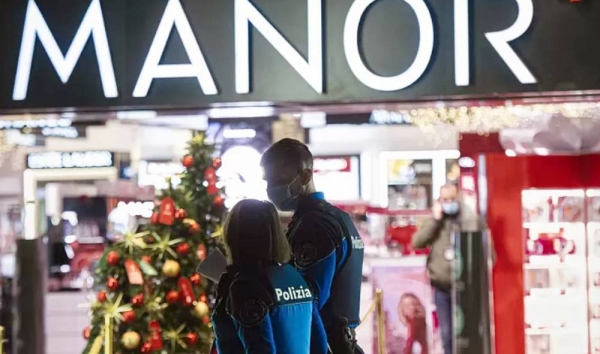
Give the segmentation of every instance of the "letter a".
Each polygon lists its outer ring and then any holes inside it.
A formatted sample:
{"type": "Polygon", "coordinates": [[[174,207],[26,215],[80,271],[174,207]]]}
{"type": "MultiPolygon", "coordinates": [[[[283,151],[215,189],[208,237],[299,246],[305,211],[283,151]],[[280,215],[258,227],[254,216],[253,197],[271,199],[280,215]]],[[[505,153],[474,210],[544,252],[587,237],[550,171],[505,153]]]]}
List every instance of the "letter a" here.
{"type": "Polygon", "coordinates": [[[133,92],[133,97],[146,97],[153,80],[159,78],[182,78],[197,77],[200,86],[205,95],[214,95],[218,93],[217,88],[206,61],[196,39],[184,10],[179,0],[169,0],[139,77],[133,92]],[[168,39],[171,32],[174,27],[177,29],[191,63],[189,64],[159,64],[167,44],[168,39]]]}

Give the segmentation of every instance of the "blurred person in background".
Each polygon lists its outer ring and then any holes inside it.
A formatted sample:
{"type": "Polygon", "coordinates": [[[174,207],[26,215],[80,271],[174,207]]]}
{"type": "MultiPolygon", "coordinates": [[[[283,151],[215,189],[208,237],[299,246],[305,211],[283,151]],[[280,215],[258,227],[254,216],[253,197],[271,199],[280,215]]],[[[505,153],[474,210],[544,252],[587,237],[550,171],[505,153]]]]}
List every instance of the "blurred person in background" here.
{"type": "MultiPolygon", "coordinates": [[[[452,301],[454,248],[452,233],[456,230],[460,230],[460,216],[463,209],[458,186],[454,184],[446,184],[440,188],[440,197],[434,204],[432,211],[432,216],[424,221],[419,230],[413,237],[412,242],[414,247],[418,249],[429,248],[430,252],[427,261],[428,274],[434,291],[434,300],[440,325],[443,346],[445,354],[453,354],[453,310],[452,301]]],[[[478,222],[478,228],[482,231],[486,229],[485,222],[479,217],[478,222]]],[[[492,258],[495,259],[495,254],[492,250],[492,258]]],[[[493,249],[493,244],[489,243],[493,249]]]]}
{"type": "Polygon", "coordinates": [[[219,281],[216,304],[212,319],[216,338],[214,349],[221,354],[327,354],[327,339],[318,313],[314,308],[314,298],[312,292],[300,273],[287,263],[290,258],[290,247],[280,226],[278,214],[274,206],[267,202],[248,199],[239,202],[232,208],[224,227],[224,241],[227,252],[229,266],[219,281]]]}
{"type": "Polygon", "coordinates": [[[261,161],[267,186],[268,197],[279,210],[295,213],[288,227],[287,237],[291,245],[293,265],[302,273],[314,290],[319,310],[327,333],[330,348],[334,354],[364,353],[356,341],[355,329],[360,322],[359,310],[364,250],[364,244],[359,233],[348,214],[326,202],[324,194],[317,191],[313,181],[313,156],[306,145],[294,139],[283,139],[272,145],[263,155],[261,161]]]}

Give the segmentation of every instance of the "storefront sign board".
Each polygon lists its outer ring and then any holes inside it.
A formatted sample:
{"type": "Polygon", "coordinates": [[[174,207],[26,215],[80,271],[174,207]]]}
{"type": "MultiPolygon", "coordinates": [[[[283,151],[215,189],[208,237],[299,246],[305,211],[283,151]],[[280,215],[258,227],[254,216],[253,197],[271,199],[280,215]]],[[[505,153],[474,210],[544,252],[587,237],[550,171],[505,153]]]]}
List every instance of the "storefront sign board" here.
{"type": "Polygon", "coordinates": [[[236,0],[222,1],[200,0],[11,0],[3,3],[0,13],[0,87],[0,110],[43,108],[112,108],[205,107],[215,103],[297,102],[304,103],[340,101],[403,100],[465,96],[491,96],[554,91],[600,90],[600,47],[592,45],[600,32],[600,3],[591,0],[577,5],[566,1],[520,0],[510,1],[474,0],[397,0],[393,1],[373,0],[236,0]]]}

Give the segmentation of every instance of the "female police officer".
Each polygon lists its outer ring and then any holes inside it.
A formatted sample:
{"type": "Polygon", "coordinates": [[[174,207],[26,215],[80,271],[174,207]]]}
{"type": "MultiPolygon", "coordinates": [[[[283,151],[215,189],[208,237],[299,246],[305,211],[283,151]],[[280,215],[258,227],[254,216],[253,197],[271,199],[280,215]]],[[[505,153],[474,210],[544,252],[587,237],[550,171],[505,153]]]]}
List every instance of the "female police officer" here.
{"type": "Polygon", "coordinates": [[[224,228],[224,240],[228,255],[230,266],[220,279],[215,310],[212,318],[216,337],[216,347],[219,354],[309,354],[327,353],[327,340],[317,309],[313,304],[314,298],[311,290],[300,274],[291,266],[286,264],[290,258],[290,250],[289,245],[283,233],[277,212],[271,203],[254,200],[243,200],[234,206],[229,215],[224,228]]]}

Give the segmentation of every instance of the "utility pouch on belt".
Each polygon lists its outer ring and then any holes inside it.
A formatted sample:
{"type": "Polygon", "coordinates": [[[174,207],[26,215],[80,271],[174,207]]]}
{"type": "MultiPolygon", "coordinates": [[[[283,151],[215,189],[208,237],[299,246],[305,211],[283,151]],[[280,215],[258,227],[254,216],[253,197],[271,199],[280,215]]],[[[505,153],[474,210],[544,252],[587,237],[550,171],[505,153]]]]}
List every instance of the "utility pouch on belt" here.
{"type": "Polygon", "coordinates": [[[356,342],[354,334],[351,330],[348,325],[348,319],[341,317],[336,319],[334,324],[330,326],[327,330],[327,335],[330,348],[332,354],[354,354],[355,350],[356,342]]]}

